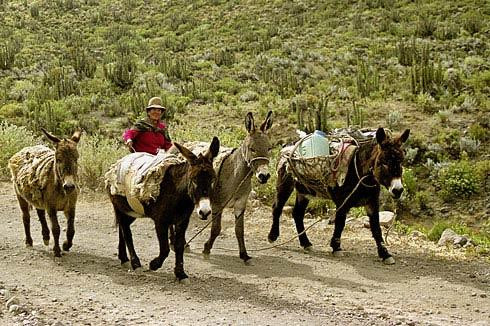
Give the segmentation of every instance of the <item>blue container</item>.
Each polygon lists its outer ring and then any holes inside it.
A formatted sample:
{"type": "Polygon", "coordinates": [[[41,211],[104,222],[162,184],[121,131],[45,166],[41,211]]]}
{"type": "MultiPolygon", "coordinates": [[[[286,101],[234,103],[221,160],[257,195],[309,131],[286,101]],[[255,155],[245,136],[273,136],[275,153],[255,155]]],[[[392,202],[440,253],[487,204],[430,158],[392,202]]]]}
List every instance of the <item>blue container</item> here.
{"type": "Polygon", "coordinates": [[[298,149],[301,156],[306,158],[313,157],[322,156],[326,156],[330,155],[329,146],[329,142],[324,132],[316,130],[311,134],[307,135],[303,140],[298,149]]]}

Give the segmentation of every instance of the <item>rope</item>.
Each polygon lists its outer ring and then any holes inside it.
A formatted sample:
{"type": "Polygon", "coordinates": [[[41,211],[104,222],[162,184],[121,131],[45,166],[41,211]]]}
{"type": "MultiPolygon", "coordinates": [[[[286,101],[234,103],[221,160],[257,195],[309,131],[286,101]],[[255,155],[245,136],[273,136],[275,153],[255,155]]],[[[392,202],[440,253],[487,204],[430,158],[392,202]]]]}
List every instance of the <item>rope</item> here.
{"type": "Polygon", "coordinates": [[[223,211],[223,210],[231,200],[240,188],[243,183],[253,171],[251,168],[245,176],[241,181],[239,185],[237,186],[235,190],[225,203],[222,205],[221,209],[214,213],[212,219],[193,236],[187,241],[186,245],[190,245],[188,244],[193,240],[201,233],[215,220],[217,215],[223,211]]]}

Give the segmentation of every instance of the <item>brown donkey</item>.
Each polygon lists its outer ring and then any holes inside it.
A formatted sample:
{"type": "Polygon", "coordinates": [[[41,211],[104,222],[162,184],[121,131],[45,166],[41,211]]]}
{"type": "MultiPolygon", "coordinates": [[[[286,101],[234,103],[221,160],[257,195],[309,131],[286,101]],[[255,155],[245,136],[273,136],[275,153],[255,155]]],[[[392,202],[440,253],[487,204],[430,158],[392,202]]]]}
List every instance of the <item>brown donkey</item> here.
{"type": "Polygon", "coordinates": [[[77,183],[78,155],[77,146],[82,132],[76,131],[70,139],[61,139],[42,129],[47,138],[55,145],[55,151],[42,145],[27,147],[12,156],[8,164],[11,171],[13,183],[22,214],[26,238],[25,240],[26,246],[31,247],[33,243],[30,231],[30,215],[29,210],[31,205],[36,208],[37,214],[41,223],[43,240],[45,245],[49,245],[50,236],[45,214],[47,210],[51,225],[51,229],[54,240],[54,245],[53,249],[55,257],[61,257],[61,250],[59,245],[60,229],[57,217],[57,211],[63,211],[67,221],[66,241],[62,244],[64,252],[70,250],[75,232],[74,226],[75,210],[79,189],[77,183]]]}
{"type": "MultiPolygon", "coordinates": [[[[305,230],[303,220],[309,200],[307,196],[320,196],[331,199],[337,207],[335,219],[335,225],[333,235],[330,242],[334,255],[338,256],[342,255],[341,246],[341,235],[344,228],[347,214],[352,207],[364,206],[369,217],[371,233],[376,243],[379,257],[387,264],[393,264],[395,261],[384,245],[379,220],[379,198],[381,185],[387,188],[394,198],[399,198],[403,192],[402,175],[402,164],[404,156],[401,146],[409,137],[409,129],[405,130],[399,137],[391,139],[385,133],[384,128],[379,128],[376,132],[375,140],[359,141],[359,146],[349,166],[346,178],[342,186],[328,187],[319,191],[314,190],[294,179],[292,174],[286,172],[286,165],[279,166],[276,188],[276,199],[273,205],[273,221],[268,237],[271,242],[277,240],[279,233],[279,221],[284,205],[296,187],[296,200],[292,213],[298,234],[305,230]]],[[[300,245],[306,249],[313,246],[304,232],[299,237],[300,245]]]]}
{"type": "Polygon", "coordinates": [[[209,240],[205,244],[203,252],[205,257],[209,256],[211,250],[214,242],[221,231],[221,220],[222,212],[225,207],[229,207],[233,208],[235,217],[235,232],[239,247],[239,256],[245,263],[251,258],[247,253],[244,238],[244,214],[249,194],[251,190],[251,180],[253,173],[261,184],[265,184],[268,180],[270,176],[268,165],[270,152],[272,148],[267,131],[272,127],[272,111],[269,111],[262,125],[257,130],[251,111],[246,115],[245,122],[245,126],[248,133],[240,147],[233,150],[221,163],[217,168],[217,180],[211,202],[213,213],[212,227],[209,240]]]}
{"type": "Polygon", "coordinates": [[[173,144],[185,158],[185,162],[171,164],[165,172],[159,186],[159,195],[153,200],[141,204],[145,215],[136,212],[132,209],[126,196],[111,194],[110,187],[106,186],[115,211],[116,221],[119,227],[119,237],[118,256],[123,266],[129,262],[134,270],[142,266],[135,251],[130,226],[138,217],[150,217],[154,222],[159,244],[159,255],[150,262],[149,269],[154,270],[160,268],[169,254],[168,231],[170,225],[174,225],[176,234],[175,247],[175,265],[174,272],[179,281],[189,278],[184,271],[183,257],[185,242],[185,234],[193,208],[197,208],[198,215],[204,220],[211,214],[210,198],[212,187],[216,179],[216,175],[212,163],[219,151],[219,138],[214,137],[206,153],[196,156],[190,150],[176,143],[173,144]],[[130,259],[128,259],[126,248],[129,252],[130,259]]]}

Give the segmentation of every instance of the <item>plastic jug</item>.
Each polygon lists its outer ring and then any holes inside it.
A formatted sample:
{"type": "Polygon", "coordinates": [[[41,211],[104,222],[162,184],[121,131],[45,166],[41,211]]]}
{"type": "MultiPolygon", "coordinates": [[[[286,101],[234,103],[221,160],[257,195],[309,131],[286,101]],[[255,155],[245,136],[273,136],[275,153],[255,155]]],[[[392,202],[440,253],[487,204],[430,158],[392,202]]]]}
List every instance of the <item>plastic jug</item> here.
{"type": "Polygon", "coordinates": [[[329,147],[329,142],[327,138],[326,139],[326,134],[316,129],[313,133],[305,137],[299,147],[299,154],[303,157],[307,158],[310,157],[323,156],[327,156],[330,154],[329,147]]]}

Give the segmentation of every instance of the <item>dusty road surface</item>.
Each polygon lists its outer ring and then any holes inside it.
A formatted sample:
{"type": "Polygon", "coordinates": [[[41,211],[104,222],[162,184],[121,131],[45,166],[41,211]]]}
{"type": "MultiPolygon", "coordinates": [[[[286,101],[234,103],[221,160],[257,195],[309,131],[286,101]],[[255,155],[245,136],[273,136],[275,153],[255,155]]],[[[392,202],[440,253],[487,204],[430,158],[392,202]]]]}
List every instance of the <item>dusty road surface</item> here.
{"type": "MultiPolygon", "coordinates": [[[[187,285],[176,282],[173,274],[174,258],[172,251],[162,268],[155,272],[148,271],[148,263],[157,253],[157,243],[152,221],[144,219],[134,223],[133,231],[136,249],[144,266],[143,271],[136,273],[123,270],[117,258],[117,231],[113,226],[113,211],[104,194],[83,194],[78,204],[74,247],[58,261],[54,261],[51,249],[46,250],[42,242],[40,226],[36,216],[31,220],[34,248],[28,250],[24,245],[24,234],[18,206],[10,183],[0,183],[0,260],[0,325],[338,325],[490,325],[490,265],[482,259],[466,258],[461,252],[436,248],[434,244],[391,233],[389,248],[397,261],[395,265],[385,266],[377,259],[375,246],[369,231],[357,222],[349,223],[343,236],[346,255],[341,258],[333,258],[327,245],[333,228],[322,221],[308,232],[315,250],[305,254],[295,241],[271,250],[248,252],[253,258],[252,266],[246,266],[239,260],[231,212],[224,212],[222,235],[218,238],[209,260],[205,260],[200,253],[210,230],[205,231],[191,243],[192,252],[185,255],[185,268],[191,280],[187,285]]],[[[270,208],[250,202],[246,217],[246,241],[249,249],[268,247],[267,236],[270,224],[270,208]]],[[[281,240],[288,240],[295,232],[290,216],[286,215],[281,224],[281,240]]],[[[205,224],[193,217],[187,235],[188,239],[205,224]]],[[[59,222],[66,225],[62,215],[59,222]]]]}

